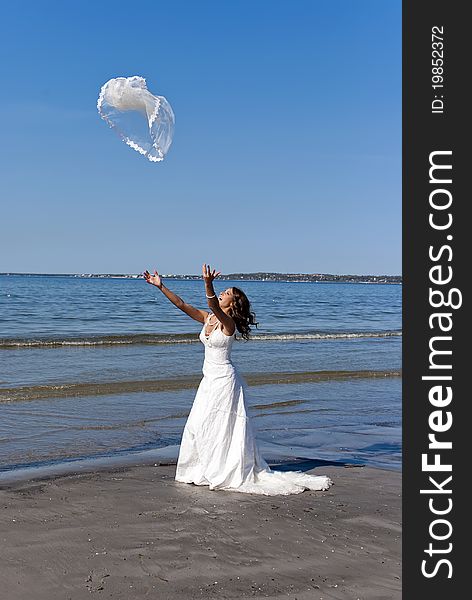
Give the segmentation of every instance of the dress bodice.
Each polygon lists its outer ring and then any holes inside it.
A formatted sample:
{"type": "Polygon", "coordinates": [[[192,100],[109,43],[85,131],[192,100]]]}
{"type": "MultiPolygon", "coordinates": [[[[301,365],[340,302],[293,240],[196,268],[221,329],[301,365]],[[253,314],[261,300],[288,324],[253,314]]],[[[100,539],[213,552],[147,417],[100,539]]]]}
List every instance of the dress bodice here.
{"type": "Polygon", "coordinates": [[[209,362],[213,364],[231,364],[231,351],[236,331],[233,335],[229,336],[224,333],[221,328],[221,324],[218,324],[211,332],[209,336],[205,335],[205,331],[210,314],[205,321],[199,337],[205,348],[205,362],[209,362]]]}

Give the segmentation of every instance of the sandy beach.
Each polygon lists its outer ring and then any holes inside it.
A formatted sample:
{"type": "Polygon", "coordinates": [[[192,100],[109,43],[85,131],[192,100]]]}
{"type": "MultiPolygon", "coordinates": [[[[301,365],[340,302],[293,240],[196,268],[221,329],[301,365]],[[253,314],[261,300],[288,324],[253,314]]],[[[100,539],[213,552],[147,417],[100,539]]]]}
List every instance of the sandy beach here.
{"type": "Polygon", "coordinates": [[[2,543],[0,553],[2,597],[12,600],[63,600],[96,597],[120,599],[156,598],[160,599],[291,598],[300,600],[401,599],[401,473],[364,467],[319,466],[307,472],[329,475],[336,484],[325,492],[305,492],[299,495],[267,497],[219,491],[174,482],[174,465],[143,465],[2,485],[0,489],[1,513],[0,530],[2,543]]]}

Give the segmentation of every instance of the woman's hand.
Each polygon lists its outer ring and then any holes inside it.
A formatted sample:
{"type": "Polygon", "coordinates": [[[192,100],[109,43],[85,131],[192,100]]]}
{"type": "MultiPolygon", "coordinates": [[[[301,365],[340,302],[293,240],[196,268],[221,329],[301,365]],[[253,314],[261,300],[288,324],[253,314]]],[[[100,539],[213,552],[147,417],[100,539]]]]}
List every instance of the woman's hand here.
{"type": "Polygon", "coordinates": [[[203,264],[202,269],[202,273],[205,284],[211,284],[214,279],[218,277],[219,274],[220,276],[220,272],[216,272],[216,270],[215,269],[211,270],[210,265],[203,264]]]}
{"type": "Polygon", "coordinates": [[[147,283],[154,285],[160,289],[161,289],[163,284],[161,278],[156,270],[154,271],[154,275],[152,275],[146,270],[143,274],[144,277],[147,283]]]}

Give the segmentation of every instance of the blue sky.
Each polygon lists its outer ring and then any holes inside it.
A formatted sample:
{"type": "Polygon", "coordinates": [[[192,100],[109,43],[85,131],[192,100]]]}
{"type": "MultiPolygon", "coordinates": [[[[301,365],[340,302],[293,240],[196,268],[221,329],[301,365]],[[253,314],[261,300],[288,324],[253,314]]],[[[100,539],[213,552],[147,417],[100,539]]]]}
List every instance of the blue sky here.
{"type": "Polygon", "coordinates": [[[372,0],[212,1],[71,2],[41,0],[3,3],[0,24],[1,73],[0,110],[2,175],[1,179],[0,272],[135,272],[156,268],[163,273],[200,273],[202,262],[209,262],[224,273],[257,271],[398,274],[401,270],[401,2],[372,0]],[[122,143],[98,116],[96,102],[101,85],[114,76],[145,76],[149,90],[170,100],[177,118],[173,144],[164,163],[152,164],[122,143]]]}

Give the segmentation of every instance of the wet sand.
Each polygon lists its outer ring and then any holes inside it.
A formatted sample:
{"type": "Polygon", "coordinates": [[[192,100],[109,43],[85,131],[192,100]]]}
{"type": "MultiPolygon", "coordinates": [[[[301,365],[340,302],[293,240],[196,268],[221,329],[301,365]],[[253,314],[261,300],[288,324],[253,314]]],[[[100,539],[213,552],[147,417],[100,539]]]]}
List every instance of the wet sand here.
{"type": "MultiPolygon", "coordinates": [[[[0,387],[0,403],[24,402],[38,400],[49,400],[53,398],[69,398],[74,399],[78,396],[94,396],[142,392],[155,392],[178,391],[188,389],[196,389],[201,381],[201,375],[196,376],[185,376],[154,380],[149,380],[82,383],[62,383],[58,385],[44,385],[22,386],[10,388],[0,387]]],[[[333,371],[254,373],[245,374],[244,378],[247,384],[251,386],[313,383],[329,381],[338,381],[394,377],[401,377],[401,370],[372,370],[342,371],[333,371]]]]}
{"type": "Polygon", "coordinates": [[[401,473],[366,467],[318,466],[309,472],[329,475],[336,484],[325,492],[305,492],[300,495],[267,497],[219,491],[174,482],[175,465],[150,466],[146,465],[0,485],[0,567],[1,595],[9,600],[61,600],[89,598],[184,600],[190,599],[289,598],[301,600],[387,600],[401,598],[401,473]]]}

